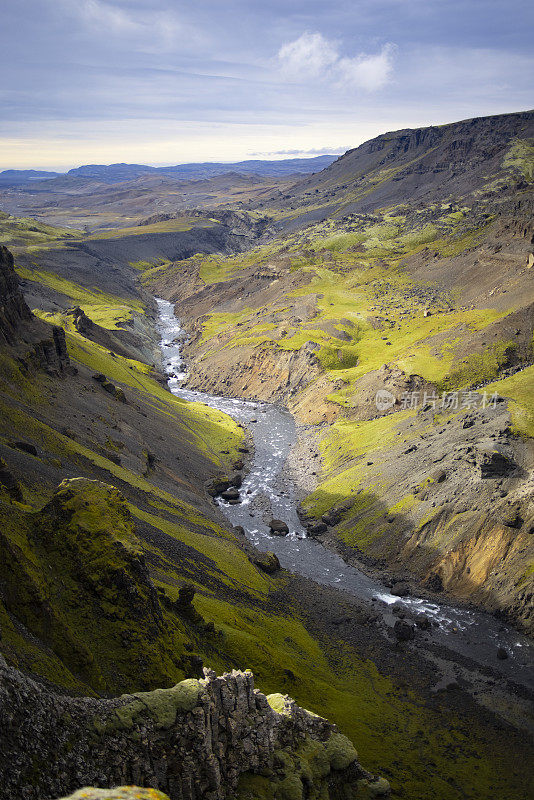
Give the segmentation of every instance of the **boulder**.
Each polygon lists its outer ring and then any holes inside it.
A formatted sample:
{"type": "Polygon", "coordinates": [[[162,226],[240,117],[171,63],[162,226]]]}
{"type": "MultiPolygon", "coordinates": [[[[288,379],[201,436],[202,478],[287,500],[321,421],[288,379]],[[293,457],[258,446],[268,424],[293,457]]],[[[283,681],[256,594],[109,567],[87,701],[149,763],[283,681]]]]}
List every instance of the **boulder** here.
{"type": "Polygon", "coordinates": [[[515,508],[508,510],[504,517],[503,522],[504,525],[511,528],[517,529],[521,528],[524,522],[520,512],[520,508],[515,508]]]}
{"type": "Polygon", "coordinates": [[[437,469],[430,476],[435,483],[441,483],[446,480],[447,476],[446,470],[442,469],[437,469]]]}
{"type": "Polygon", "coordinates": [[[482,478],[504,477],[509,475],[517,469],[517,464],[507,454],[500,445],[494,443],[492,444],[482,444],[477,447],[476,457],[482,478]]]}
{"type": "Polygon", "coordinates": [[[502,646],[497,649],[497,658],[500,660],[506,660],[509,656],[508,651],[502,646]]]}
{"type": "Polygon", "coordinates": [[[288,524],[280,520],[272,519],[269,523],[269,527],[272,534],[281,536],[289,534],[289,529],[288,524]]]}
{"type": "Polygon", "coordinates": [[[12,500],[19,501],[23,501],[23,494],[19,483],[9,469],[5,461],[0,458],[0,487],[10,496],[12,500]]]}
{"type": "Polygon", "coordinates": [[[268,552],[253,558],[252,562],[262,570],[268,574],[273,574],[281,568],[278,557],[273,552],[268,552]]]}
{"type": "Polygon", "coordinates": [[[121,402],[126,403],[126,397],[124,391],[120,387],[116,387],[112,382],[107,379],[105,375],[101,373],[93,374],[93,379],[101,385],[103,389],[107,392],[117,400],[121,402]]]}
{"type": "Polygon", "coordinates": [[[408,641],[414,638],[415,633],[414,626],[409,622],[398,618],[395,622],[393,627],[394,633],[398,641],[408,641]]]}
{"type": "Polygon", "coordinates": [[[319,535],[326,532],[328,528],[326,523],[322,522],[318,522],[309,526],[308,530],[308,534],[313,537],[314,536],[319,535]]]}
{"type": "Polygon", "coordinates": [[[217,476],[207,481],[205,485],[208,493],[210,495],[213,497],[217,496],[228,489],[230,485],[229,479],[225,476],[217,476]]]}
{"type": "Polygon", "coordinates": [[[235,501],[240,499],[239,491],[236,487],[231,487],[221,493],[222,498],[227,501],[235,501]]]}
{"type": "Polygon", "coordinates": [[[178,598],[176,603],[183,607],[191,605],[193,601],[196,591],[195,587],[190,584],[186,584],[179,589],[178,598]]]}
{"type": "Polygon", "coordinates": [[[243,481],[243,477],[241,473],[237,472],[231,475],[229,481],[229,485],[233,487],[235,487],[239,489],[242,485],[243,481]]]}
{"type": "Polygon", "coordinates": [[[403,581],[394,582],[391,588],[391,594],[400,597],[405,597],[411,594],[409,584],[403,581]]]}
{"type": "Polygon", "coordinates": [[[415,620],[416,626],[422,630],[429,630],[432,624],[431,620],[427,615],[423,614],[415,614],[415,620]]]}

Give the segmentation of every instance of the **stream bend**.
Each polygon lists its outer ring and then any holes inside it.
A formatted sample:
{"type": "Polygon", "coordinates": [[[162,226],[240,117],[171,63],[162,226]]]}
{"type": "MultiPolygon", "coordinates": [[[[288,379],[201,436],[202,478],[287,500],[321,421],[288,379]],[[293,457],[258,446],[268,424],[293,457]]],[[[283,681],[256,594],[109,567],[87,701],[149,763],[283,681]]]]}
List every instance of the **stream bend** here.
{"type": "Polygon", "coordinates": [[[233,526],[242,526],[248,539],[261,551],[270,551],[276,554],[282,567],[314,581],[349,593],[381,613],[387,626],[391,628],[395,620],[390,608],[394,603],[400,603],[413,612],[425,613],[434,623],[430,632],[418,634],[418,643],[421,637],[500,672],[514,682],[534,688],[532,667],[534,649],[529,639],[490,615],[480,611],[434,603],[422,598],[393,596],[381,582],[343,561],[341,557],[307,536],[298,516],[294,488],[284,468],[288,456],[297,439],[295,420],[288,411],[273,404],[213,396],[185,388],[183,384],[187,377],[180,351],[180,342],[185,338],[171,302],[156,298],[159,315],[158,329],[161,339],[162,360],[170,391],[183,399],[202,403],[226,413],[248,428],[254,439],[254,458],[240,490],[241,503],[233,506],[219,499],[218,504],[233,526]],[[273,518],[284,520],[290,529],[289,536],[271,536],[267,521],[273,518]],[[510,658],[500,661],[496,656],[498,647],[505,647],[510,658]]]}

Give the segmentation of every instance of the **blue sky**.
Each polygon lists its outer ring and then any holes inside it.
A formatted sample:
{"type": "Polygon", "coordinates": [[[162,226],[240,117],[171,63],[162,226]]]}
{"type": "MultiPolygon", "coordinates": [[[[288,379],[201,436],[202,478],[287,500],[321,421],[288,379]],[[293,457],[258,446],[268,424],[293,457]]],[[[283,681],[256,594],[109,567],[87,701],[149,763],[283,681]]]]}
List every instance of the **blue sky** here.
{"type": "Polygon", "coordinates": [[[533,3],[520,0],[332,0],[328,3],[311,0],[198,0],[194,3],[153,0],[0,0],[3,57],[1,75],[0,168],[66,168],[85,163],[133,162],[163,164],[191,161],[283,157],[342,151],[384,131],[531,108],[534,104],[533,3]]]}

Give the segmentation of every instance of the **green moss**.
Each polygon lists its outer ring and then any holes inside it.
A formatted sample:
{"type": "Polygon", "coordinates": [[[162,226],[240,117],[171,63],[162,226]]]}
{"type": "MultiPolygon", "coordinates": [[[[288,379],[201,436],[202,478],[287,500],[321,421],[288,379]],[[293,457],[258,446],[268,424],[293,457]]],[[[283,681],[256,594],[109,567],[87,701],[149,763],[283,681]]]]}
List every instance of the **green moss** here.
{"type": "Polygon", "coordinates": [[[189,231],[193,228],[198,228],[213,227],[216,222],[212,220],[208,222],[195,218],[185,216],[146,225],[137,225],[129,227],[125,227],[104,229],[85,237],[89,240],[97,240],[120,239],[132,236],[138,236],[152,234],[175,232],[184,232],[189,231]]]}
{"type": "Polygon", "coordinates": [[[271,584],[269,578],[255,568],[241,548],[236,538],[228,531],[212,523],[208,523],[191,507],[187,508],[186,504],[181,504],[181,514],[176,510],[177,519],[172,522],[150,514],[132,506],[132,513],[139,519],[162,531],[174,539],[181,541],[213,562],[213,574],[230,586],[242,587],[244,584],[249,590],[265,593],[271,584]]]}
{"type": "Polygon", "coordinates": [[[5,214],[0,217],[0,243],[12,247],[21,247],[32,249],[42,246],[53,245],[59,247],[66,241],[78,238],[83,232],[68,228],[56,227],[31,218],[15,217],[5,214]]]}
{"type": "Polygon", "coordinates": [[[509,399],[511,416],[514,430],[520,434],[534,438],[534,394],[532,390],[534,383],[534,366],[530,366],[505,379],[492,383],[485,387],[485,391],[491,396],[494,392],[509,399]]]}
{"type": "Polygon", "coordinates": [[[357,753],[353,745],[347,737],[341,734],[333,733],[326,742],[326,754],[332,768],[338,770],[345,769],[357,759],[357,753]]]}
{"type": "Polygon", "coordinates": [[[129,703],[116,709],[115,714],[118,719],[118,727],[129,730],[133,725],[142,723],[145,717],[152,719],[158,728],[167,729],[174,725],[178,714],[184,714],[193,710],[197,704],[202,693],[202,686],[197,679],[186,679],[170,689],[156,689],[149,692],[140,692],[133,695],[135,699],[129,703]]]}
{"type": "Polygon", "coordinates": [[[534,180],[534,139],[517,139],[509,150],[504,158],[503,165],[504,169],[509,169],[520,172],[526,180],[534,180]]]}
{"type": "Polygon", "coordinates": [[[70,358],[89,367],[96,373],[103,373],[110,379],[138,392],[152,405],[153,413],[169,417],[183,427],[183,435],[190,441],[191,445],[203,453],[218,466],[224,469],[229,469],[238,458],[238,448],[242,443],[244,435],[242,430],[232,418],[221,412],[199,403],[191,403],[173,395],[158,383],[150,374],[152,370],[146,364],[114,354],[110,354],[106,349],[73,331],[67,331],[66,335],[70,358]]]}
{"type": "Polygon", "coordinates": [[[92,787],[85,787],[62,799],[63,800],[169,800],[168,796],[162,792],[148,788],[142,788],[135,786],[127,786],[108,789],[100,789],[92,787]]]}
{"type": "Polygon", "coordinates": [[[482,352],[473,354],[464,359],[460,365],[451,371],[449,375],[439,383],[439,389],[446,390],[465,388],[486,382],[497,376],[502,368],[509,363],[511,358],[517,347],[513,341],[501,341],[485,348],[482,352]]]}
{"type": "Polygon", "coordinates": [[[130,513],[124,499],[115,488],[83,478],[64,481],[50,504],[38,513],[13,516],[13,509],[0,509],[4,534],[0,544],[3,550],[2,575],[6,606],[15,619],[44,643],[69,671],[77,684],[101,691],[119,691],[134,686],[142,688],[159,684],[174,683],[184,677],[181,660],[184,649],[184,636],[177,619],[170,627],[165,624],[165,615],[155,599],[155,591],[148,578],[141,544],[134,534],[130,513]]]}
{"type": "Polygon", "coordinates": [[[287,715],[286,702],[287,696],[279,693],[274,693],[267,696],[268,703],[273,710],[280,714],[287,715]]]}

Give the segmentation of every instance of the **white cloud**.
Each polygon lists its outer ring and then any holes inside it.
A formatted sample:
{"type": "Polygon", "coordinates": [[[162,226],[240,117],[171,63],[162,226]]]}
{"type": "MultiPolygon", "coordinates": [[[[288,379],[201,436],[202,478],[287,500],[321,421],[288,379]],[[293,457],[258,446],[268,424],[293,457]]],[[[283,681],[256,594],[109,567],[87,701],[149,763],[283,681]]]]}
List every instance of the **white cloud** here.
{"type": "MultiPolygon", "coordinates": [[[[134,40],[138,45],[136,49],[148,52],[172,49],[180,38],[182,43],[186,35],[186,26],[180,21],[172,10],[154,10],[149,6],[136,9],[122,7],[115,3],[102,0],[60,0],[65,9],[83,22],[88,29],[104,37],[113,36],[119,39],[134,40]]],[[[187,36],[189,41],[194,40],[195,34],[188,25],[187,36]]]]}
{"type": "Polygon", "coordinates": [[[393,58],[396,47],[392,44],[385,44],[377,55],[360,55],[354,58],[343,58],[338,61],[336,66],[341,78],[342,82],[352,84],[368,91],[375,91],[383,87],[390,81],[393,70],[393,58]]]}
{"type": "Polygon", "coordinates": [[[388,43],[376,54],[365,54],[361,53],[351,57],[341,56],[336,42],[327,39],[319,33],[306,32],[294,41],[284,44],[278,52],[278,63],[283,75],[297,82],[306,83],[312,78],[334,85],[339,88],[357,88],[371,92],[380,89],[390,81],[392,74],[395,45],[388,43]]]}
{"type": "Polygon", "coordinates": [[[335,44],[327,40],[319,33],[304,33],[297,39],[282,46],[279,51],[278,57],[284,71],[290,76],[298,80],[302,77],[321,77],[339,58],[335,44]]]}

